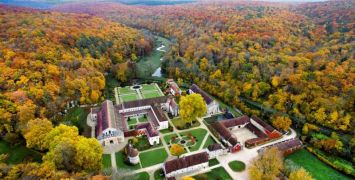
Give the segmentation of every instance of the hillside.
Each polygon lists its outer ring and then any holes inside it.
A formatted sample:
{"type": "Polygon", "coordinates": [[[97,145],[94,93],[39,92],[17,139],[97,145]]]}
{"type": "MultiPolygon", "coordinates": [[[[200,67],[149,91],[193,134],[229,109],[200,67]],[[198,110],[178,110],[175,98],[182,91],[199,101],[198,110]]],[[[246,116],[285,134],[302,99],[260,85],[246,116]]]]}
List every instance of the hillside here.
{"type": "Polygon", "coordinates": [[[0,106],[1,117],[0,115],[0,136],[9,139],[19,136],[13,136],[22,131],[27,121],[35,117],[52,118],[64,110],[68,102],[77,101],[81,104],[101,102],[105,81],[104,72],[108,72],[117,65],[126,66],[131,57],[135,57],[151,51],[151,41],[138,31],[122,25],[87,15],[64,14],[55,12],[40,11],[23,8],[16,8],[4,6],[0,6],[0,106]]]}
{"type": "Polygon", "coordinates": [[[354,128],[355,74],[353,66],[354,62],[354,25],[355,19],[353,11],[354,2],[346,0],[317,3],[309,3],[292,5],[288,4],[267,2],[238,2],[210,3],[206,2],[187,5],[166,6],[162,7],[138,6],[133,7],[114,3],[89,3],[79,5],[71,4],[55,7],[57,11],[86,13],[103,17],[135,27],[149,29],[171,38],[174,43],[163,64],[163,71],[170,77],[179,78],[190,83],[196,83],[201,87],[229,104],[237,107],[247,114],[259,114],[245,100],[241,101],[240,97],[271,109],[279,114],[288,114],[298,127],[303,127],[304,140],[319,148],[324,150],[331,154],[336,154],[351,159],[354,151],[354,128]],[[339,141],[337,133],[341,134],[342,147],[336,147],[339,141]],[[313,133],[323,133],[327,135],[321,138],[313,133]]]}

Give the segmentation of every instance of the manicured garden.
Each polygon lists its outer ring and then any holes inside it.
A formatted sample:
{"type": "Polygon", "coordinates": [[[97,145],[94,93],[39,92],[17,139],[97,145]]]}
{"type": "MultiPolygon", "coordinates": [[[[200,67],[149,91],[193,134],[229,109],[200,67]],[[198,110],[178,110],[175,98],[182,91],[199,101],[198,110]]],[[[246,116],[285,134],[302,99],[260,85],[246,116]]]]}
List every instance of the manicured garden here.
{"type": "Polygon", "coordinates": [[[195,176],[193,176],[194,179],[199,180],[213,179],[216,180],[232,180],[232,178],[228,173],[223,167],[217,167],[208,172],[201,174],[199,174],[195,176]]]}
{"type": "Polygon", "coordinates": [[[157,91],[152,91],[148,92],[143,92],[142,94],[144,99],[151,98],[153,98],[163,96],[157,91]]]}
{"type": "Polygon", "coordinates": [[[148,118],[143,116],[141,117],[139,117],[138,120],[140,123],[148,122],[148,118]]]}
{"type": "Polygon", "coordinates": [[[136,91],[131,89],[131,87],[129,86],[125,86],[127,87],[118,87],[118,92],[120,95],[123,94],[129,94],[136,93],[136,91]]]}
{"type": "Polygon", "coordinates": [[[137,119],[135,118],[128,118],[127,121],[128,125],[132,125],[137,124],[137,119]]]}
{"type": "Polygon", "coordinates": [[[7,158],[5,158],[5,163],[10,164],[17,164],[21,163],[25,161],[30,162],[41,162],[42,160],[42,156],[39,152],[29,149],[26,147],[22,145],[18,145],[12,146],[6,142],[2,140],[0,142],[0,154],[7,154],[7,158]]]}
{"type": "Polygon", "coordinates": [[[128,163],[125,156],[123,151],[120,151],[115,153],[116,157],[116,160],[117,168],[119,168],[131,170],[136,170],[141,168],[139,164],[135,165],[132,165],[128,163]]]}
{"type": "Polygon", "coordinates": [[[188,129],[191,128],[200,126],[200,122],[196,120],[196,121],[191,122],[193,123],[187,123],[180,118],[175,118],[171,120],[171,121],[176,128],[180,130],[188,129]]]}
{"type": "Polygon", "coordinates": [[[102,156],[102,161],[103,167],[104,169],[108,168],[112,168],[111,159],[111,155],[105,154],[102,156]]]}
{"type": "Polygon", "coordinates": [[[191,151],[195,151],[198,150],[202,143],[205,136],[206,136],[207,132],[205,129],[199,128],[201,129],[197,129],[185,132],[180,133],[181,136],[189,136],[190,133],[195,139],[195,143],[197,143],[193,146],[189,147],[190,152],[191,151]]]}
{"type": "Polygon", "coordinates": [[[146,167],[152,166],[157,164],[162,163],[167,159],[168,155],[164,147],[160,149],[152,150],[153,151],[144,152],[140,153],[139,158],[140,156],[141,163],[143,168],[146,167]]]}
{"type": "Polygon", "coordinates": [[[311,174],[313,178],[321,180],[331,180],[342,179],[340,180],[352,179],[347,176],[337,171],[329,166],[328,166],[321,161],[315,156],[306,150],[304,149],[299,151],[298,151],[286,157],[286,159],[292,160],[293,162],[299,166],[304,168],[311,174]]]}
{"type": "Polygon", "coordinates": [[[228,163],[229,166],[233,171],[238,172],[244,171],[246,167],[245,163],[241,161],[232,161],[228,163]]]}
{"type": "Polygon", "coordinates": [[[137,100],[139,99],[138,95],[134,94],[128,94],[126,95],[120,95],[121,100],[124,102],[132,101],[137,100]]]}
{"type": "Polygon", "coordinates": [[[203,148],[207,148],[209,145],[216,144],[216,141],[209,135],[203,147],[203,148]]]}
{"type": "Polygon", "coordinates": [[[162,143],[161,143],[154,145],[150,145],[147,136],[141,136],[139,137],[135,137],[129,140],[130,144],[131,142],[134,148],[137,148],[138,151],[142,151],[147,150],[152,148],[161,147],[162,145],[162,143]]]}
{"type": "Polygon", "coordinates": [[[210,159],[209,162],[209,167],[219,164],[219,162],[215,157],[214,159],[210,159]]]}
{"type": "Polygon", "coordinates": [[[161,169],[159,169],[155,171],[154,174],[154,180],[164,180],[165,179],[163,170],[161,169]]]}

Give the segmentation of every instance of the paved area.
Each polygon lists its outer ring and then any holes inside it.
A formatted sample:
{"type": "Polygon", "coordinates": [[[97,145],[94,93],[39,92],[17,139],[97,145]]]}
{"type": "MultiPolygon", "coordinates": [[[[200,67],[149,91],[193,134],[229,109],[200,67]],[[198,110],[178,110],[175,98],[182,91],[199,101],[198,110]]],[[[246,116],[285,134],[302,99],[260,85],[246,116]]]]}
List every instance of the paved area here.
{"type": "Polygon", "coordinates": [[[231,132],[239,139],[237,140],[243,144],[245,143],[245,141],[253,138],[257,138],[257,136],[246,128],[242,128],[238,129],[233,129],[231,132]]]}

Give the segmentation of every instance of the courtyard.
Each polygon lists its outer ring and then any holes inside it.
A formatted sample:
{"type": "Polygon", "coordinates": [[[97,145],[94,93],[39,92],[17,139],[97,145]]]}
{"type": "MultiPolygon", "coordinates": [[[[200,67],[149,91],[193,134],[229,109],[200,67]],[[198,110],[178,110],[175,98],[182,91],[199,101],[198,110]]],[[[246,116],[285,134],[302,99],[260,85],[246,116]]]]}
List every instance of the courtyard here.
{"type": "Polygon", "coordinates": [[[242,143],[244,146],[245,141],[250,139],[257,138],[257,136],[246,128],[241,128],[239,129],[234,129],[231,131],[234,136],[238,137],[238,141],[242,143]]]}
{"type": "Polygon", "coordinates": [[[116,103],[119,104],[126,102],[142,99],[152,98],[164,96],[164,95],[158,85],[154,83],[150,84],[146,84],[130,86],[120,87],[116,87],[115,89],[115,93],[116,103]]]}

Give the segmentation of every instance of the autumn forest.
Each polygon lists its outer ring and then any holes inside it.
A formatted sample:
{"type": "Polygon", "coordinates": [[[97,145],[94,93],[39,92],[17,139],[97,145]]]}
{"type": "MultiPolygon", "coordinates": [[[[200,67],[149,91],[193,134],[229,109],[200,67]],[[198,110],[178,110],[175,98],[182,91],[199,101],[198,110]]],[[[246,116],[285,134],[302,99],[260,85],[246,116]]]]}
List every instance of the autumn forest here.
{"type": "Polygon", "coordinates": [[[162,6],[128,5],[111,2],[68,3],[60,4],[46,10],[0,5],[0,139],[11,145],[21,144],[41,154],[42,158],[39,162],[32,159],[20,164],[1,163],[6,157],[0,156],[0,178],[19,179],[28,176],[39,178],[82,177],[101,174],[101,164],[94,161],[101,158],[100,146],[91,139],[86,138],[74,127],[62,124],[62,118],[71,102],[82,105],[101,103],[107,98],[104,92],[109,82],[107,76],[113,76],[119,84],[127,84],[138,79],[136,72],[139,60],[152,53],[155,47],[154,36],[161,36],[170,40],[171,44],[163,59],[161,67],[164,78],[172,78],[177,80],[181,86],[194,83],[224,103],[239,110],[248,115],[256,115],[265,118],[276,127],[282,127],[287,122],[298,132],[302,141],[312,150],[324,155],[340,159],[333,167],[343,173],[354,177],[355,149],[354,125],[355,121],[355,53],[354,44],[355,2],[350,0],[330,1],[298,4],[254,1],[218,1],[214,2],[202,1],[195,3],[162,6]],[[70,149],[72,159],[67,161],[55,156],[61,149],[70,149]],[[86,151],[92,157],[81,157],[78,152],[86,151]],[[70,138],[71,145],[63,145],[70,138]]]}

